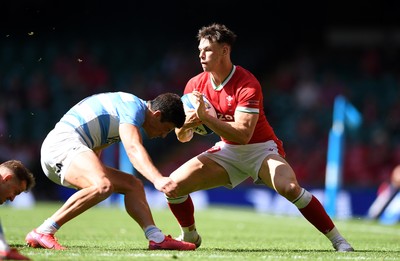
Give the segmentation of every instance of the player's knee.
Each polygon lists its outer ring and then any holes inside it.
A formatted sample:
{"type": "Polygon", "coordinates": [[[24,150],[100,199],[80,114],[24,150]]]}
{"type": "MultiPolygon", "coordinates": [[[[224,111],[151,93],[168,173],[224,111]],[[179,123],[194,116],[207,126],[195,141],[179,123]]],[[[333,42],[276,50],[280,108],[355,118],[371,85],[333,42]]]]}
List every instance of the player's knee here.
{"type": "Polygon", "coordinates": [[[134,190],[138,191],[139,190],[143,190],[144,192],[144,186],[143,182],[139,179],[133,176],[132,176],[131,180],[127,183],[127,186],[129,186],[128,190],[134,190]]]}
{"type": "Polygon", "coordinates": [[[291,201],[296,198],[297,198],[301,191],[301,188],[297,183],[293,182],[289,182],[289,183],[283,186],[282,187],[279,191],[278,189],[278,193],[287,199],[291,201]]]}
{"type": "Polygon", "coordinates": [[[181,196],[174,198],[169,198],[167,195],[166,198],[168,203],[173,204],[179,204],[185,202],[188,198],[190,196],[186,195],[183,195],[185,196],[181,196]]]}
{"type": "Polygon", "coordinates": [[[109,196],[114,192],[114,188],[110,180],[109,180],[105,178],[96,186],[96,192],[99,196],[103,198],[107,198],[109,196]]]}

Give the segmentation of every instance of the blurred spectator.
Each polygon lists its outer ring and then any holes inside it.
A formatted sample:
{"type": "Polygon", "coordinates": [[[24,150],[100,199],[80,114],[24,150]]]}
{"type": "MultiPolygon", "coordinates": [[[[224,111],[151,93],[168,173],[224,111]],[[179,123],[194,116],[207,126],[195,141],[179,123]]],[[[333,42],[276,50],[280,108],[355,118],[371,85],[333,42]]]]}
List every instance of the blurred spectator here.
{"type": "MultiPolygon", "coordinates": [[[[373,203],[370,207],[368,213],[368,217],[372,219],[377,219],[380,217],[391,202],[400,191],[400,165],[397,165],[393,170],[391,174],[389,179],[384,181],[379,187],[377,194],[377,197],[373,203]]],[[[400,206],[398,206],[397,212],[400,212],[400,206]]]]}

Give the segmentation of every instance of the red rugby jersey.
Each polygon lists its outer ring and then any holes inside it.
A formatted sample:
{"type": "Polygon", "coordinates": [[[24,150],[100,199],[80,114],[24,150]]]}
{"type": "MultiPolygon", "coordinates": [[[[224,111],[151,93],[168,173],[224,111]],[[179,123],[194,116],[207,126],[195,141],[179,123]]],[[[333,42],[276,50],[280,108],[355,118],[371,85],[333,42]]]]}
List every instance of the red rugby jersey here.
{"type": "MultiPolygon", "coordinates": [[[[207,72],[203,72],[190,79],[185,87],[184,94],[197,90],[205,95],[214,107],[218,115],[218,118],[224,121],[234,121],[234,114],[236,110],[243,112],[259,114],[259,118],[249,144],[264,142],[269,140],[273,140],[277,143],[280,155],[285,155],[283,148],[282,142],[278,139],[266,118],[263,106],[263,96],[260,83],[252,73],[240,66],[234,66],[231,72],[221,85],[216,86],[211,79],[211,74],[207,72]]],[[[225,142],[231,144],[237,144],[222,137],[220,138],[225,142]]]]}

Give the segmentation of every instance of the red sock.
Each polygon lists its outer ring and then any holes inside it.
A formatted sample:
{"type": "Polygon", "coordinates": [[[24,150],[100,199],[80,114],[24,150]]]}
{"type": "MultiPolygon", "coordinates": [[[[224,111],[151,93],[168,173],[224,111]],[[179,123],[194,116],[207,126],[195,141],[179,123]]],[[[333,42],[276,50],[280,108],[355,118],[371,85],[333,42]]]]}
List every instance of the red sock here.
{"type": "Polygon", "coordinates": [[[313,196],[312,197],[312,198],[308,205],[301,209],[299,209],[303,216],[321,232],[324,234],[328,233],[330,231],[334,228],[334,224],[330,217],[328,215],[318,199],[313,196]]]}
{"type": "Polygon", "coordinates": [[[184,202],[176,204],[173,204],[169,202],[168,203],[170,209],[176,218],[181,227],[188,227],[194,224],[195,223],[194,216],[194,206],[191,198],[189,194],[188,197],[184,202]]]}

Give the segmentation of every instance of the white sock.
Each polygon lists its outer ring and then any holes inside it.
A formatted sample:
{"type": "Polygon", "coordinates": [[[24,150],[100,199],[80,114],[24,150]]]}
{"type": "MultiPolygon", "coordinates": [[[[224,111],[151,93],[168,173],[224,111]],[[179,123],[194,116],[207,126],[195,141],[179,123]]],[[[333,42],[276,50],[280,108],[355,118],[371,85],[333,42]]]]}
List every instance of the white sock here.
{"type": "Polygon", "coordinates": [[[303,188],[302,189],[300,195],[293,201],[291,202],[299,209],[301,209],[305,207],[309,204],[312,199],[312,194],[303,188]]]}
{"type": "Polygon", "coordinates": [[[342,239],[343,238],[335,226],[331,231],[324,235],[332,242],[334,242],[338,240],[338,239],[342,239]]]}
{"type": "Polygon", "coordinates": [[[198,236],[197,230],[191,226],[192,227],[181,227],[181,231],[183,236],[183,240],[185,241],[194,242],[192,241],[197,240],[198,236]]]}
{"type": "Polygon", "coordinates": [[[55,234],[58,230],[60,227],[58,224],[49,218],[44,221],[42,225],[39,226],[36,230],[37,232],[45,234],[55,234]]]}
{"type": "Polygon", "coordinates": [[[165,236],[160,229],[153,225],[149,226],[144,229],[145,235],[148,240],[153,241],[157,243],[160,243],[165,240],[165,236]]]}
{"type": "Polygon", "coordinates": [[[0,250],[2,251],[6,251],[10,250],[10,248],[4,237],[5,236],[1,234],[0,237],[0,250]]]}

